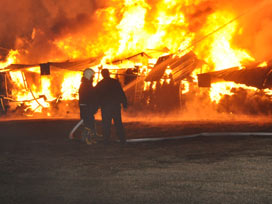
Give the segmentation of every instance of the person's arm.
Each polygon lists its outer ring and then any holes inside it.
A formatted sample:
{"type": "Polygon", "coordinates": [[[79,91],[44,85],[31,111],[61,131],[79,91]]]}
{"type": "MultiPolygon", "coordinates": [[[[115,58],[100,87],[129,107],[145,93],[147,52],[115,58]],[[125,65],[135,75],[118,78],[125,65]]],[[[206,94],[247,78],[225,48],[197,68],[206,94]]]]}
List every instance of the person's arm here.
{"type": "Polygon", "coordinates": [[[79,89],[79,103],[82,104],[87,104],[86,93],[86,89],[83,85],[82,83],[79,89]]]}
{"type": "Polygon", "coordinates": [[[96,97],[97,101],[97,107],[100,107],[101,105],[101,99],[102,101],[101,96],[101,82],[99,82],[95,87],[95,91],[97,98],[96,97]]]}
{"type": "Polygon", "coordinates": [[[120,83],[118,81],[118,84],[120,92],[121,102],[123,106],[123,108],[125,108],[126,109],[128,105],[127,100],[127,98],[122,88],[120,83]]]}

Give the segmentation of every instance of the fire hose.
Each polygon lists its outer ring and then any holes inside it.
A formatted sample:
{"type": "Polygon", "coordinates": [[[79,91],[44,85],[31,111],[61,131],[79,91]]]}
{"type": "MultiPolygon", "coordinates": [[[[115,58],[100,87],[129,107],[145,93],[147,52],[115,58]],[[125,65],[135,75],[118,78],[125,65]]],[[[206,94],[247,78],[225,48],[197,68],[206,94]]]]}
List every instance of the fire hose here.
{"type": "Polygon", "coordinates": [[[28,88],[33,98],[37,103],[38,105],[44,108],[44,107],[37,99],[34,95],[34,94],[29,86],[29,85],[25,76],[22,71],[21,74],[24,81],[25,88],[27,89],[28,88]]]}
{"type": "Polygon", "coordinates": [[[128,139],[127,142],[133,143],[142,142],[148,142],[163,141],[176,140],[183,139],[187,139],[201,137],[223,137],[234,136],[238,137],[245,136],[245,137],[252,136],[267,136],[271,137],[272,136],[272,132],[205,132],[204,133],[200,133],[188,135],[184,135],[168,137],[147,138],[132,139],[128,139]]]}
{"type": "MultiPolygon", "coordinates": [[[[187,139],[201,137],[219,137],[234,136],[238,137],[245,136],[243,137],[254,136],[267,136],[271,137],[272,136],[272,132],[205,132],[204,133],[200,133],[188,135],[184,135],[167,137],[148,138],[128,139],[127,140],[128,143],[150,142],[163,141],[178,140],[183,139],[187,139]]],[[[77,129],[83,124],[83,120],[80,120],[74,127],[69,134],[69,139],[73,139],[75,138],[74,134],[77,129]]]]}
{"type": "Polygon", "coordinates": [[[69,139],[74,139],[74,134],[77,129],[83,124],[83,120],[80,120],[74,127],[69,134],[69,139]]]}

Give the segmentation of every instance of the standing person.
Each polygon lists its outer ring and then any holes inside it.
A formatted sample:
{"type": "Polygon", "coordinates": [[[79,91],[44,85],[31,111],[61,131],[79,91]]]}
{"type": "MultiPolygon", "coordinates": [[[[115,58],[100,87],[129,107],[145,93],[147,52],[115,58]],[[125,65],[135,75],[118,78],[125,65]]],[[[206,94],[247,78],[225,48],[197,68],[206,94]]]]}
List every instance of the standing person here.
{"type": "Polygon", "coordinates": [[[111,123],[112,119],[113,119],[116,130],[120,138],[120,142],[123,144],[126,142],[124,130],[121,117],[121,103],[126,110],[127,106],[127,99],[125,94],[118,80],[114,79],[110,77],[110,74],[108,69],[102,69],[101,73],[103,77],[103,79],[98,83],[96,87],[99,98],[99,103],[101,107],[102,117],[102,127],[105,145],[106,144],[110,141],[109,140],[111,132],[111,123]]]}
{"type": "Polygon", "coordinates": [[[93,87],[93,78],[95,73],[93,69],[88,68],[84,70],[82,79],[81,80],[81,84],[79,90],[79,100],[80,114],[80,118],[83,119],[84,129],[82,133],[82,140],[88,144],[91,144],[95,142],[94,138],[96,137],[95,122],[94,115],[97,111],[98,107],[98,98],[95,87],[93,87]]]}

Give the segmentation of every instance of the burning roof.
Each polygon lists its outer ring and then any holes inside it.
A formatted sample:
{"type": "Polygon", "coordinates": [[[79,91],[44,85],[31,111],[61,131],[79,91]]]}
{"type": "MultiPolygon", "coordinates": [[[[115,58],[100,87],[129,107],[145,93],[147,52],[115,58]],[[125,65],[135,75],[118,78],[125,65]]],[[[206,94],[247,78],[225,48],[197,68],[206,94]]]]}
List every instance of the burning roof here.
{"type": "Polygon", "coordinates": [[[189,77],[192,72],[196,69],[199,62],[196,55],[192,52],[190,52],[181,57],[172,55],[167,55],[159,58],[157,62],[152,70],[146,78],[145,81],[158,81],[161,79],[167,68],[171,69],[171,75],[174,81],[178,81],[182,80],[187,77],[189,77]]]}
{"type": "Polygon", "coordinates": [[[8,66],[1,70],[0,70],[1,72],[10,71],[16,71],[29,68],[41,66],[41,70],[44,65],[51,67],[52,67],[64,69],[74,71],[81,71],[88,67],[91,67],[99,64],[100,63],[101,57],[96,57],[98,58],[91,58],[83,60],[78,60],[59,62],[51,62],[36,64],[12,64],[8,66]]]}
{"type": "Polygon", "coordinates": [[[198,83],[200,87],[210,87],[211,83],[215,83],[221,81],[230,81],[241,84],[246,84],[244,85],[255,87],[259,89],[271,88],[272,86],[272,66],[268,66],[264,67],[250,67],[241,69],[237,67],[226,69],[219,71],[211,72],[200,74],[198,76],[198,83]]]}

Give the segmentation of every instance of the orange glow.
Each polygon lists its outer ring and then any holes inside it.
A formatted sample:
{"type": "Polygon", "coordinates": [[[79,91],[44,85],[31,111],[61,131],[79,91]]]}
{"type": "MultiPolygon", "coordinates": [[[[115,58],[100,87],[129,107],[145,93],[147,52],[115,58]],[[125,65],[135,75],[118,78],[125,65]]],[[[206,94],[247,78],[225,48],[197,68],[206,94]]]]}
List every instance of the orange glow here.
{"type": "Polygon", "coordinates": [[[115,58],[127,56],[151,49],[156,49],[158,50],[167,47],[172,53],[185,48],[191,43],[194,38],[195,34],[189,31],[188,28],[189,24],[185,16],[181,11],[182,4],[178,1],[168,1],[162,0],[157,3],[155,7],[150,6],[146,0],[124,0],[120,2],[111,1],[114,6],[97,10],[95,17],[99,22],[102,27],[101,29],[103,33],[99,34],[94,40],[92,35],[82,35],[78,34],[73,36],[69,35],[62,39],[55,40],[55,44],[70,58],[83,58],[100,55],[102,52],[104,56],[103,62],[110,61],[115,58]]]}
{"type": "Polygon", "coordinates": [[[1,70],[2,69],[6,67],[9,66],[9,65],[17,62],[17,57],[19,54],[20,53],[16,50],[10,50],[7,58],[5,61],[6,62],[0,62],[0,72],[1,70]]]}
{"type": "MultiPolygon", "coordinates": [[[[222,70],[227,68],[236,67],[240,67],[242,70],[242,62],[247,61],[254,61],[254,58],[249,55],[246,51],[235,47],[232,43],[233,37],[237,33],[238,23],[239,22],[235,21],[226,26],[225,28],[217,32],[210,37],[210,40],[206,40],[202,46],[197,49],[197,53],[204,58],[206,62],[214,67],[214,71],[222,70]],[[209,47],[211,49],[202,50],[201,49],[209,47]],[[209,45],[206,44],[209,43],[209,45]]],[[[236,16],[232,13],[224,11],[217,11],[209,16],[207,22],[207,26],[204,26],[203,33],[207,34],[216,29],[221,25],[225,24],[236,16]]],[[[233,83],[223,82],[212,84],[210,91],[210,96],[212,101],[219,102],[222,96],[226,94],[231,95],[230,90],[235,87],[240,87],[240,85],[233,83]]]]}
{"type": "MultiPolygon", "coordinates": [[[[233,38],[237,31],[238,26],[238,22],[234,21],[226,26],[225,28],[215,33],[211,36],[209,40],[204,41],[204,43],[200,49],[209,47],[211,49],[201,50],[197,49],[199,54],[204,57],[205,61],[214,66],[214,70],[220,70],[232,67],[240,67],[243,61],[254,61],[254,58],[248,53],[244,50],[236,48],[232,44],[233,38]]],[[[224,11],[217,11],[209,16],[206,25],[202,31],[205,35],[215,30],[220,26],[225,24],[234,18],[235,14],[224,11]]]]}
{"type": "Polygon", "coordinates": [[[152,85],[152,89],[155,90],[156,88],[157,82],[153,82],[152,85]]]}
{"type": "Polygon", "coordinates": [[[61,90],[62,96],[62,100],[69,100],[78,99],[78,90],[80,86],[82,75],[83,74],[79,72],[73,73],[74,72],[70,73],[65,73],[64,78],[64,80],[62,84],[61,90]]]}
{"type": "Polygon", "coordinates": [[[184,94],[188,93],[190,90],[190,85],[188,81],[183,81],[185,80],[181,81],[181,93],[184,94]]]}
{"type": "Polygon", "coordinates": [[[45,95],[48,101],[51,101],[55,99],[56,98],[52,95],[51,90],[51,81],[50,76],[41,76],[41,81],[42,91],[43,95],[45,95]]]}
{"type": "Polygon", "coordinates": [[[168,77],[172,72],[172,71],[169,66],[165,71],[165,73],[168,77]]]}
{"type": "Polygon", "coordinates": [[[254,87],[250,87],[242,84],[237,84],[233,82],[218,82],[220,83],[215,83],[211,85],[210,96],[211,100],[217,103],[221,100],[222,96],[227,95],[229,95],[230,96],[234,94],[231,91],[231,89],[236,88],[244,88],[242,89],[257,91],[258,89],[254,87]]]}
{"type": "Polygon", "coordinates": [[[144,91],[148,90],[151,84],[151,82],[150,81],[146,82],[145,80],[144,85],[144,91]]]}
{"type": "MultiPolygon", "coordinates": [[[[69,60],[74,59],[85,59],[91,57],[102,58],[100,63],[91,68],[95,69],[94,86],[102,79],[100,72],[103,67],[111,70],[111,76],[115,78],[120,71],[122,76],[127,68],[133,69],[137,67],[137,75],[143,79],[151,72],[159,57],[171,54],[181,56],[192,50],[202,62],[193,73],[181,82],[180,87],[182,94],[190,93],[190,83],[197,84],[197,74],[202,73],[221,70],[233,67],[243,68],[246,63],[255,61],[252,53],[235,45],[235,38],[244,33],[243,24],[237,20],[231,21],[240,15],[233,10],[226,10],[222,8],[215,8],[209,11],[199,9],[204,2],[210,5],[211,1],[191,0],[159,0],[155,1],[141,0],[108,0],[106,6],[95,11],[87,27],[82,28],[80,32],[68,32],[53,39],[53,44],[61,54],[58,56],[50,55],[48,61],[59,59],[69,60]],[[200,25],[194,25],[191,21],[201,21],[200,25]],[[134,55],[144,52],[140,57],[134,55]],[[222,25],[227,25],[223,28],[218,30],[222,25]],[[134,59],[129,58],[132,55],[134,59]]],[[[55,75],[53,73],[49,76],[40,76],[40,67],[34,67],[19,71],[10,71],[10,76],[14,84],[12,95],[16,101],[26,101],[25,104],[29,106],[25,111],[42,112],[42,108],[48,108],[56,98],[63,100],[77,100],[82,75],[81,71],[62,71],[55,75]],[[34,84],[27,84],[24,71],[33,75],[37,78],[30,82],[34,84]]],[[[223,95],[232,95],[231,89],[240,87],[249,90],[257,91],[257,89],[232,82],[212,83],[209,93],[211,103],[219,103],[223,95]]],[[[168,66],[158,82],[144,82],[143,90],[155,90],[157,84],[171,83],[172,68],[168,66]]],[[[0,63],[0,71],[11,64],[20,63],[20,53],[16,50],[10,50],[6,61],[0,63]]],[[[35,40],[39,34],[39,29],[34,28],[30,39],[35,40]]],[[[268,67],[268,62],[262,62],[257,67],[268,67]]],[[[264,93],[272,95],[271,89],[265,89],[264,93]]]]}
{"type": "Polygon", "coordinates": [[[26,88],[25,87],[23,76],[21,72],[22,71],[14,71],[10,72],[10,75],[13,82],[15,82],[15,83],[18,87],[24,89],[22,88],[26,88]]]}
{"type": "Polygon", "coordinates": [[[268,65],[268,63],[266,61],[261,63],[257,66],[260,67],[267,67],[268,65]]]}
{"type": "Polygon", "coordinates": [[[33,84],[29,88],[24,74],[24,73],[20,71],[13,71],[15,72],[10,72],[11,79],[15,82],[16,88],[15,86],[12,90],[12,95],[16,97],[15,100],[19,102],[25,102],[25,104],[29,106],[25,110],[26,112],[29,108],[30,109],[36,112],[42,112],[42,107],[48,107],[50,106],[48,102],[46,102],[44,98],[39,98],[40,95],[43,95],[43,93],[37,91],[37,87],[33,84]]]}

